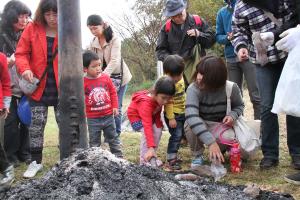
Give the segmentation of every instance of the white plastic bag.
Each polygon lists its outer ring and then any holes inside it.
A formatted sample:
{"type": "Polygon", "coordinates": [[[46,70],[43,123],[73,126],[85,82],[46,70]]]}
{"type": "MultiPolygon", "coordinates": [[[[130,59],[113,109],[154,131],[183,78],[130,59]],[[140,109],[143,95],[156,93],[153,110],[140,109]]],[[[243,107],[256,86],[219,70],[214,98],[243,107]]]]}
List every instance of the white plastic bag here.
{"type": "MultiPolygon", "coordinates": [[[[260,146],[260,120],[247,120],[240,116],[235,122],[233,128],[234,131],[237,139],[240,144],[241,148],[244,153],[248,153],[252,155],[254,155],[256,151],[260,146]]],[[[231,109],[231,101],[230,97],[232,92],[233,82],[227,80],[226,85],[227,106],[227,109],[226,114],[230,113],[231,109]]]]}
{"type": "Polygon", "coordinates": [[[223,177],[227,174],[227,169],[222,165],[220,161],[213,159],[211,165],[210,169],[214,178],[215,182],[217,182],[223,177]]]}
{"type": "Polygon", "coordinates": [[[260,122],[258,119],[257,121],[256,127],[256,128],[251,127],[249,124],[255,124],[254,120],[250,120],[247,122],[244,118],[240,116],[236,121],[234,124],[233,128],[235,132],[236,136],[237,139],[240,144],[242,150],[250,154],[254,154],[256,150],[260,147],[260,141],[259,136],[260,126],[260,122]],[[256,133],[255,129],[258,131],[256,133]]]}
{"type": "Polygon", "coordinates": [[[274,100],[273,107],[271,112],[278,114],[283,113],[297,117],[300,117],[300,58],[299,60],[300,45],[298,44],[289,54],[281,74],[277,87],[274,100]]]}

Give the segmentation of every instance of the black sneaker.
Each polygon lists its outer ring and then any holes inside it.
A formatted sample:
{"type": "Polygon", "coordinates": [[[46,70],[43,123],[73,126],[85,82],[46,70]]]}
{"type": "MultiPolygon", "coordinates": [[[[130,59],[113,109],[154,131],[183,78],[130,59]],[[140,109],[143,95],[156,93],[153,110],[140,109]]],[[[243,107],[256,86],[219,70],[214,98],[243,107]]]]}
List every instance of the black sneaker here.
{"type": "Polygon", "coordinates": [[[175,158],[176,159],[168,160],[168,161],[166,165],[167,171],[177,171],[181,170],[180,160],[179,162],[179,160],[175,158]]]}
{"type": "Polygon", "coordinates": [[[300,156],[292,156],[292,163],[291,163],[294,168],[300,170],[300,156]]]}
{"type": "Polygon", "coordinates": [[[267,158],[263,158],[260,163],[260,168],[261,170],[268,169],[278,166],[278,161],[277,159],[267,158]]]}
{"type": "Polygon", "coordinates": [[[289,183],[297,185],[300,185],[300,173],[295,173],[297,174],[288,175],[284,177],[284,180],[289,183]]]}

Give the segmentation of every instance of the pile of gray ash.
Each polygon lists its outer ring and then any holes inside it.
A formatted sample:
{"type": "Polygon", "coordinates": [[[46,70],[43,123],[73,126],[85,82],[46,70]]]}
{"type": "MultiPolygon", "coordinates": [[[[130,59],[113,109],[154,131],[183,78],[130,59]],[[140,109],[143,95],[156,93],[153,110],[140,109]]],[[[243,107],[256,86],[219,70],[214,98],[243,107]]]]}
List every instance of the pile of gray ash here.
{"type": "MultiPolygon", "coordinates": [[[[0,199],[6,199],[10,200],[21,199],[78,199],[82,200],[97,199],[105,200],[142,199],[150,200],[179,199],[190,200],[188,199],[203,200],[234,200],[239,199],[244,200],[253,199],[242,191],[246,186],[232,186],[225,184],[215,183],[204,178],[196,181],[179,181],[175,179],[173,175],[164,172],[160,170],[148,167],[136,165],[115,157],[107,151],[102,150],[99,148],[90,148],[90,149],[75,153],[67,159],[63,160],[55,166],[43,177],[39,179],[26,181],[22,183],[17,184],[5,193],[0,194],[0,199]]],[[[264,191],[260,191],[259,195],[255,199],[269,199],[275,200],[294,199],[289,194],[281,194],[264,191]]]]}

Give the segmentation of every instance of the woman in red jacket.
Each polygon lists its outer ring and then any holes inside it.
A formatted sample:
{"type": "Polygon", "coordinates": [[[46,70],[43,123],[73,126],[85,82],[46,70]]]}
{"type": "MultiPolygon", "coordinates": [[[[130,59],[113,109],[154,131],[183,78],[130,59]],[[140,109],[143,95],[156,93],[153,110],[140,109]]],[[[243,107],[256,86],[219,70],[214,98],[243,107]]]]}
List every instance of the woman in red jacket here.
{"type": "Polygon", "coordinates": [[[22,77],[28,81],[33,82],[33,77],[37,78],[41,81],[37,88],[30,96],[30,101],[32,120],[29,128],[30,140],[31,163],[23,176],[27,178],[35,176],[37,172],[42,169],[42,155],[44,135],[44,129],[46,124],[48,108],[50,106],[54,106],[56,120],[58,123],[58,111],[57,107],[58,103],[58,59],[56,55],[57,53],[57,0],[41,0],[35,14],[33,22],[28,25],[23,32],[18,44],[15,55],[18,72],[22,77]],[[42,79],[42,76],[46,69],[46,74],[42,79]]]}

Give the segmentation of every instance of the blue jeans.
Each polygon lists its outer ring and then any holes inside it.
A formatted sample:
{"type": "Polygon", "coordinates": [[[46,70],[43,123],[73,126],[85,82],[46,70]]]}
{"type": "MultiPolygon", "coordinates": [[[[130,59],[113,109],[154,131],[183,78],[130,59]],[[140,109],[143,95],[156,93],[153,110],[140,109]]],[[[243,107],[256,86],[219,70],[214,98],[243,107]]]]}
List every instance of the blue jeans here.
{"type": "MultiPolygon", "coordinates": [[[[271,63],[263,67],[257,65],[256,69],[256,73],[257,81],[261,98],[261,122],[262,140],[262,144],[261,148],[265,158],[278,159],[279,155],[279,127],[278,118],[277,114],[271,112],[274,100],[276,88],[284,65],[284,61],[280,63],[271,65],[271,63]]],[[[292,157],[300,155],[300,118],[286,115],[287,136],[287,140],[289,152],[292,157]]]]}
{"type": "Polygon", "coordinates": [[[168,120],[165,115],[165,121],[169,130],[170,136],[168,145],[167,150],[167,160],[171,160],[176,158],[177,157],[177,153],[179,149],[180,145],[180,142],[184,133],[184,129],[185,115],[183,114],[175,114],[175,119],[177,124],[176,128],[170,128],[169,125],[169,120],[168,120]]]}
{"type": "Polygon", "coordinates": [[[116,131],[119,136],[121,134],[121,130],[122,116],[122,107],[123,99],[127,89],[127,84],[125,85],[120,87],[120,89],[117,93],[118,99],[118,107],[119,115],[117,116],[115,116],[115,119],[116,131]]]}
{"type": "Polygon", "coordinates": [[[90,147],[99,147],[101,144],[101,131],[103,130],[105,141],[108,142],[110,149],[111,153],[112,153],[118,157],[122,157],[123,155],[121,149],[118,133],[117,135],[115,127],[114,119],[113,115],[108,115],[110,116],[105,116],[98,118],[88,118],[87,120],[88,124],[89,136],[89,141],[90,147]]]}

